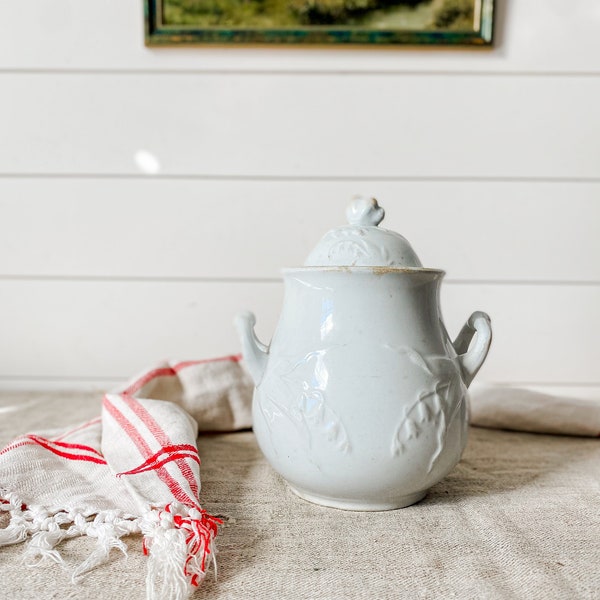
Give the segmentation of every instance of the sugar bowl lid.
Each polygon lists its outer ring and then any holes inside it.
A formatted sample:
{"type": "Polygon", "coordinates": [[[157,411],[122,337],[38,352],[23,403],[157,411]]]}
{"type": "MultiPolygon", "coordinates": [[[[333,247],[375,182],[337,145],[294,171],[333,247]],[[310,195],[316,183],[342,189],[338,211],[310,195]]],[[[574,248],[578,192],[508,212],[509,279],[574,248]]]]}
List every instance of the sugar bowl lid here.
{"type": "Polygon", "coordinates": [[[345,212],[349,224],[329,230],[305,260],[304,266],[313,267],[345,266],[362,267],[422,268],[422,264],[408,241],[398,233],[378,227],[386,214],[375,198],[356,197],[345,212]]]}

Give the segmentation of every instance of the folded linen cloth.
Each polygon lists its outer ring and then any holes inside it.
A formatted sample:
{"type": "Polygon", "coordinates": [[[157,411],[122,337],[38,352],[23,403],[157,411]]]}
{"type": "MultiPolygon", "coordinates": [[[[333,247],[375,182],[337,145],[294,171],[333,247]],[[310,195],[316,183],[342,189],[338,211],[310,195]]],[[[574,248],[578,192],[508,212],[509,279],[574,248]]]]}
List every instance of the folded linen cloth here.
{"type": "Polygon", "coordinates": [[[502,429],[541,433],[596,437],[600,437],[600,399],[588,400],[573,397],[552,395],[528,389],[496,385],[474,384],[470,390],[471,424],[475,426],[502,429]]]}
{"type": "Polygon", "coordinates": [[[49,560],[64,564],[57,547],[64,539],[85,535],[97,538],[97,548],[71,573],[74,583],[89,570],[107,560],[112,548],[127,552],[122,538],[133,533],[142,533],[144,553],[148,555],[147,597],[163,600],[184,600],[206,575],[210,560],[214,560],[214,539],[221,521],[203,510],[199,502],[200,482],[199,458],[196,443],[197,429],[225,431],[251,427],[251,382],[239,364],[239,355],[215,360],[164,363],[136,378],[117,393],[105,394],[101,416],[67,431],[51,431],[21,436],[0,451],[0,511],[10,512],[9,526],[0,530],[0,546],[26,541],[25,558],[30,565],[49,560]]]}

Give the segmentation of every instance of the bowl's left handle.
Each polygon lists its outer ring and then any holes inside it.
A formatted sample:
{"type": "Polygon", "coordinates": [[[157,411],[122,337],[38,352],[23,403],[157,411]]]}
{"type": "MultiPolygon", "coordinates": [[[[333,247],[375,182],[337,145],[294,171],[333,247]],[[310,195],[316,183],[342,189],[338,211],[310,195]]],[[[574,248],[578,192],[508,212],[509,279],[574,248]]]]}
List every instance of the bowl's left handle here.
{"type": "Polygon", "coordinates": [[[255,315],[249,311],[238,314],[235,319],[234,324],[238,332],[241,341],[243,357],[247,368],[254,382],[255,386],[258,386],[262,380],[268,360],[269,352],[268,346],[259,341],[254,331],[254,326],[256,322],[255,315]]]}
{"type": "Polygon", "coordinates": [[[473,313],[461,330],[453,344],[458,356],[462,371],[464,383],[468,387],[471,383],[486,359],[492,340],[492,333],[490,316],[483,312],[478,311],[473,313]],[[474,335],[477,334],[476,340],[470,348],[474,335]]]}

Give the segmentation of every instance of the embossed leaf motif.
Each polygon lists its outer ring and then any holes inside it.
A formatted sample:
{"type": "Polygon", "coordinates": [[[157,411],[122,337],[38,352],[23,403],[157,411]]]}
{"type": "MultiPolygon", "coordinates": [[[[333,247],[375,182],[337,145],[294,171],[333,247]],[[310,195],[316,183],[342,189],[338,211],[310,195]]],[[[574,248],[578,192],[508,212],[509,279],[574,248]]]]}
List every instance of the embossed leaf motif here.
{"type": "Polygon", "coordinates": [[[328,377],[328,373],[323,360],[326,350],[309,353],[299,361],[293,363],[281,358],[276,370],[280,373],[279,381],[280,386],[276,393],[267,393],[260,402],[260,407],[270,428],[277,419],[283,417],[290,421],[307,441],[310,448],[314,434],[321,436],[340,451],[346,453],[351,451],[351,445],[346,431],[338,415],[327,404],[325,391],[328,377]]]}
{"type": "Polygon", "coordinates": [[[462,382],[451,359],[445,356],[438,356],[430,357],[426,360],[420,353],[410,348],[398,348],[397,352],[407,355],[411,362],[420,368],[429,376],[435,378],[431,388],[421,390],[414,403],[405,408],[402,418],[393,436],[391,448],[392,455],[397,456],[405,452],[413,440],[417,439],[425,430],[433,430],[437,441],[436,449],[430,459],[428,467],[428,474],[432,470],[440,456],[445,444],[448,425],[452,422],[464,399],[464,390],[460,391],[458,402],[453,406],[452,399],[456,397],[456,386],[463,386],[462,382]]]}
{"type": "Polygon", "coordinates": [[[348,452],[350,449],[350,445],[346,431],[339,418],[334,411],[327,406],[324,395],[320,390],[307,387],[300,400],[300,411],[313,430],[323,436],[342,452],[348,452]]]}

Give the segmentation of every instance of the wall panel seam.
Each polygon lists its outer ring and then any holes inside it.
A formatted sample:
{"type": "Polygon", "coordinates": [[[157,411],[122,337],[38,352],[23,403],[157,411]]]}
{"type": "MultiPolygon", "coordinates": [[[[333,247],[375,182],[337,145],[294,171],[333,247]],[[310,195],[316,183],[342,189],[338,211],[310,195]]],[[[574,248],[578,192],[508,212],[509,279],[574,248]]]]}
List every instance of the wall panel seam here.
{"type": "Polygon", "coordinates": [[[238,174],[164,174],[150,175],[134,173],[54,173],[29,172],[4,173],[0,172],[0,180],[7,179],[33,180],[37,179],[80,180],[135,180],[180,181],[191,180],[195,181],[242,182],[395,182],[472,183],[555,183],[559,184],[568,183],[595,184],[600,182],[600,177],[499,176],[473,176],[421,175],[417,176],[363,175],[358,176],[346,175],[297,175],[293,174],[285,175],[274,175],[262,174],[258,175],[238,174]]]}
{"type": "Polygon", "coordinates": [[[30,69],[26,68],[0,68],[0,75],[38,75],[42,76],[63,75],[98,75],[102,76],[121,75],[144,76],[172,76],[191,75],[214,76],[324,76],[328,77],[335,76],[357,76],[380,77],[412,76],[425,77],[429,76],[458,77],[496,77],[565,78],[589,78],[600,77],[600,71],[518,71],[452,70],[428,69],[412,70],[393,70],[311,69],[288,70],[280,69],[127,69],[109,69],[91,68],[87,69],[51,68],[30,69]]]}

